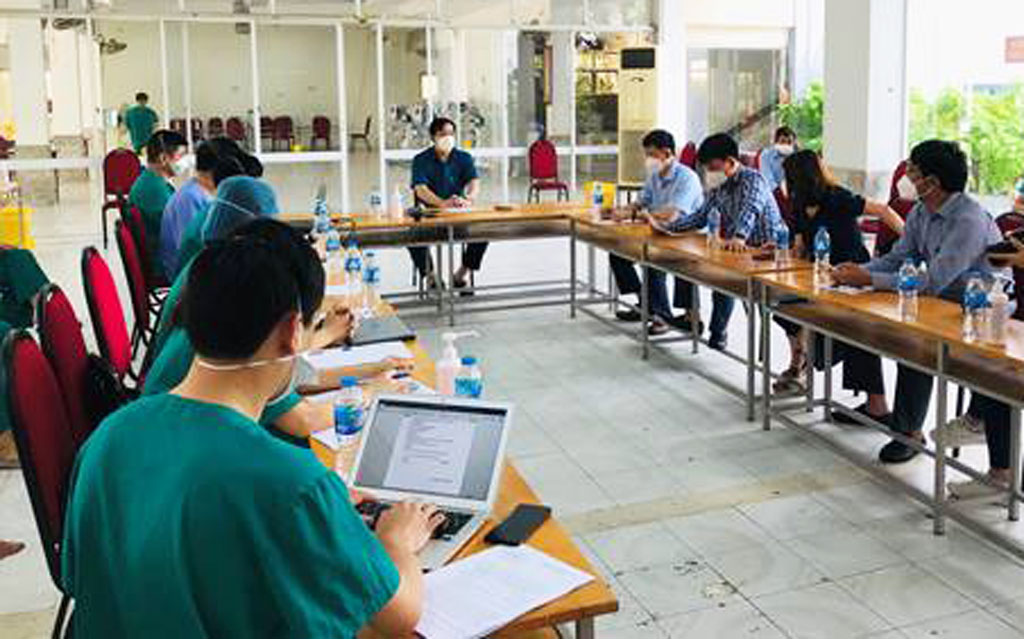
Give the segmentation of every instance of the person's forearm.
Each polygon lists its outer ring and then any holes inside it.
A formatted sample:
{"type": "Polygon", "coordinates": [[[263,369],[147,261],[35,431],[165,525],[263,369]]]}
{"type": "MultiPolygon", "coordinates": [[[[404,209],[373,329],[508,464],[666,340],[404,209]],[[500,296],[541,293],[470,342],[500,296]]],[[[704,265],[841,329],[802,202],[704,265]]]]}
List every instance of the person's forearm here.
{"type": "Polygon", "coordinates": [[[274,423],[277,429],[286,434],[296,438],[308,438],[313,432],[330,426],[333,420],[332,407],[329,403],[317,404],[304,399],[290,410],[279,417],[274,423]]]}
{"type": "Polygon", "coordinates": [[[413,632],[421,617],[425,593],[422,568],[417,557],[407,550],[382,539],[382,545],[394,564],[399,574],[399,587],[383,612],[388,614],[379,614],[371,624],[374,630],[387,637],[404,637],[413,632]]]}
{"type": "Polygon", "coordinates": [[[465,197],[470,200],[476,200],[479,194],[480,190],[480,179],[475,179],[470,181],[465,193],[465,197]]]}
{"type": "Polygon", "coordinates": [[[903,234],[905,225],[904,220],[887,204],[870,200],[865,201],[864,212],[879,219],[894,232],[899,235],[903,234]]]}
{"type": "Polygon", "coordinates": [[[418,199],[432,207],[440,207],[444,206],[444,201],[435,194],[430,188],[423,184],[418,184],[414,190],[418,199]]]}

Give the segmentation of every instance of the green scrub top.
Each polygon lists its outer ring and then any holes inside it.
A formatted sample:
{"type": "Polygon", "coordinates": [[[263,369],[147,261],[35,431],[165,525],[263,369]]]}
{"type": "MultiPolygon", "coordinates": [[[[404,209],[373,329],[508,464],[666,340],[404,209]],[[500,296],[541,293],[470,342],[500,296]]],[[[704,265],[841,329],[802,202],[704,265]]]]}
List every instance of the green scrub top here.
{"type": "Polygon", "coordinates": [[[228,407],[167,395],[139,399],[108,417],[82,448],[73,471],[62,559],[65,587],[75,600],[73,635],[78,639],[118,637],[177,638],[183,637],[350,638],[390,601],[399,587],[400,575],[382,546],[352,507],[345,484],[310,453],[278,442],[251,420],[228,407]]]}
{"type": "Polygon", "coordinates": [[[158,121],[158,117],[155,111],[147,106],[135,105],[126,110],[124,117],[124,122],[129,134],[133,148],[137,154],[141,152],[150,139],[158,121]]]}
{"type": "Polygon", "coordinates": [[[154,263],[149,265],[151,272],[163,272],[158,262],[162,217],[167,203],[175,192],[173,186],[163,177],[147,168],[137,178],[129,194],[129,204],[138,207],[142,214],[149,254],[154,263]]]}

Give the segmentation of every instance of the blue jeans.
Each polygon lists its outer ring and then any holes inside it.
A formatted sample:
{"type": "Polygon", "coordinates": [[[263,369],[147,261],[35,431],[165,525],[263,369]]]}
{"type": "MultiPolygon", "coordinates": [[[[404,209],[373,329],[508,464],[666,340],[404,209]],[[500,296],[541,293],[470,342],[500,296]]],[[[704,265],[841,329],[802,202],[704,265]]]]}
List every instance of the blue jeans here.
{"type": "MultiPolygon", "coordinates": [[[[713,305],[710,326],[710,338],[719,338],[725,335],[735,304],[735,298],[716,291],[712,293],[713,305]]],[[[693,297],[697,290],[693,284],[681,280],[677,280],[674,299],[674,305],[678,308],[691,308],[693,297]]]]}

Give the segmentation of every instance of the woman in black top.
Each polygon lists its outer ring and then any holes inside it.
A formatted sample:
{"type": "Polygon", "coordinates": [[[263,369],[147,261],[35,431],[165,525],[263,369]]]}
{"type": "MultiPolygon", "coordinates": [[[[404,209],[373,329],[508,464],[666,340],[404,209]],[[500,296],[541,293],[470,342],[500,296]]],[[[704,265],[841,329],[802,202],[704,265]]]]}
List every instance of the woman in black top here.
{"type": "MultiPolygon", "coordinates": [[[[795,221],[795,250],[798,255],[809,253],[818,230],[823,227],[828,231],[831,242],[830,260],[836,264],[846,262],[864,263],[871,259],[860,229],[860,218],[865,215],[878,217],[899,235],[903,233],[903,221],[896,212],[883,203],[869,200],[851,192],[837,183],[817,153],[810,150],[802,150],[788,157],[783,164],[787,186],[795,221]]],[[[857,410],[877,418],[884,417],[888,412],[883,388],[874,388],[864,381],[870,378],[864,374],[858,351],[837,343],[834,361],[844,361],[844,388],[868,393],[868,403],[857,410]]],[[[780,318],[777,322],[784,328],[790,341],[791,351],[791,364],[775,384],[775,392],[790,392],[802,390],[804,374],[808,365],[804,332],[800,326],[780,318]]],[[[872,365],[868,357],[862,365],[872,365]]]]}

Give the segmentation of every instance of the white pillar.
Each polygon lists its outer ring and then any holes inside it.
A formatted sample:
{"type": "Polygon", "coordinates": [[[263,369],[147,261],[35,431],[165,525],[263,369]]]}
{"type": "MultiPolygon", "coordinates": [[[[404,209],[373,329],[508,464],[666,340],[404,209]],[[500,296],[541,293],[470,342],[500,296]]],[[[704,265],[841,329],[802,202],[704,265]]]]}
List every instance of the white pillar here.
{"type": "Polygon", "coordinates": [[[46,68],[44,55],[43,34],[40,18],[11,18],[8,22],[8,37],[9,57],[11,68],[11,85],[17,92],[13,105],[14,119],[17,131],[16,140],[19,147],[48,146],[50,141],[45,80],[46,68]]]}
{"type": "Polygon", "coordinates": [[[575,51],[572,32],[559,31],[552,34],[552,80],[551,110],[548,125],[547,135],[557,143],[565,144],[570,136],[574,117],[573,108],[574,63],[573,58],[575,51]]]}
{"type": "Polygon", "coordinates": [[[689,139],[687,129],[687,91],[688,75],[685,0],[658,0],[655,18],[657,33],[656,66],[657,88],[657,127],[667,130],[672,133],[680,147],[689,139]]]}
{"type": "Polygon", "coordinates": [[[905,0],[826,0],[825,25],[825,82],[824,147],[826,160],[840,179],[850,187],[871,196],[879,196],[887,191],[889,175],[904,155],[906,110],[905,89],[906,47],[905,0]]]}

